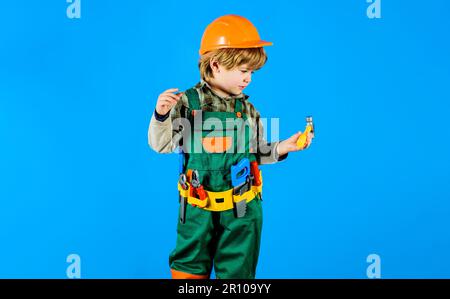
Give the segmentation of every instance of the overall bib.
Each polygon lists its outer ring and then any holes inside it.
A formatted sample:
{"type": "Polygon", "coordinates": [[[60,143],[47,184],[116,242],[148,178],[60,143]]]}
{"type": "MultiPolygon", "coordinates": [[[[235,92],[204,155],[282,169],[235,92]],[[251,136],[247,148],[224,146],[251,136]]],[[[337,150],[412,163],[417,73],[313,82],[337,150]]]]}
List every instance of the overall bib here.
{"type": "Polygon", "coordinates": [[[184,145],[189,146],[190,150],[185,152],[184,174],[191,178],[193,169],[197,171],[199,180],[208,194],[207,200],[201,200],[179,187],[181,199],[188,199],[184,209],[183,221],[178,221],[176,247],[170,255],[169,262],[173,278],[190,278],[194,279],[209,278],[213,266],[217,278],[226,279],[254,279],[259,253],[262,223],[261,190],[262,184],[258,186],[252,186],[250,191],[234,195],[231,171],[231,167],[246,159],[256,164],[256,157],[251,149],[251,127],[244,125],[248,117],[242,111],[242,103],[240,99],[235,99],[235,112],[207,111],[201,110],[198,92],[193,88],[186,91],[189,103],[188,113],[191,125],[190,139],[184,141],[184,145]],[[245,214],[237,217],[235,208],[238,203],[246,205],[245,214]]]}

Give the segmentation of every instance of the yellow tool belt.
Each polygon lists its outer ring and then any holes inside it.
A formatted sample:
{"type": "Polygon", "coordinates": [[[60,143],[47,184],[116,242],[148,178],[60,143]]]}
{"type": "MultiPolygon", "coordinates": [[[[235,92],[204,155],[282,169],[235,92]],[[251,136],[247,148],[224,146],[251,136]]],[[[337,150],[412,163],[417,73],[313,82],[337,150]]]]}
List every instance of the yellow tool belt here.
{"type": "Polygon", "coordinates": [[[233,195],[233,189],[228,190],[220,192],[206,191],[208,195],[207,199],[201,200],[194,197],[189,196],[191,187],[189,183],[185,183],[188,185],[188,189],[184,190],[180,184],[178,184],[178,189],[182,197],[186,197],[189,204],[197,205],[200,208],[210,211],[223,211],[233,209],[235,202],[239,202],[245,199],[247,203],[254,199],[256,196],[262,192],[262,183],[258,186],[252,186],[250,190],[246,192],[241,195],[233,195]]]}

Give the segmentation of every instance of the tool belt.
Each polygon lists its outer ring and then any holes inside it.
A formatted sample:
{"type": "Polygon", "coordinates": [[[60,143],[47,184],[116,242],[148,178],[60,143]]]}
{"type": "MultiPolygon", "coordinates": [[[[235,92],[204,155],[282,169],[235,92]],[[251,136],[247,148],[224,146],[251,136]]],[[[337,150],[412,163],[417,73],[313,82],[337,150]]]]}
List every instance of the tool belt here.
{"type": "Polygon", "coordinates": [[[216,192],[205,190],[208,196],[202,200],[198,198],[190,196],[191,192],[191,186],[189,182],[186,183],[188,187],[186,190],[182,188],[181,184],[178,182],[178,188],[181,197],[187,198],[187,202],[192,205],[196,205],[198,207],[208,211],[216,211],[218,212],[233,209],[235,203],[245,200],[247,203],[253,200],[257,196],[261,196],[262,188],[262,179],[261,184],[257,186],[251,186],[250,190],[245,192],[241,195],[233,194],[234,188],[224,191],[220,192],[216,192]]]}

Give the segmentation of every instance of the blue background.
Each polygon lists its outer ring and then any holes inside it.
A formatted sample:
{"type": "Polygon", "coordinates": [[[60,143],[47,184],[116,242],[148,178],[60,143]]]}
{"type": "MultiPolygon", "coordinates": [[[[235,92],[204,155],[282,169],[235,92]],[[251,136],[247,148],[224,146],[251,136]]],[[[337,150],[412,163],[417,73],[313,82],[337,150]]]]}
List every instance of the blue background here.
{"type": "Polygon", "coordinates": [[[257,278],[366,278],[367,256],[375,252],[381,259],[382,278],[450,278],[450,212],[449,107],[450,55],[448,1],[381,1],[382,19],[368,19],[366,1],[210,1],[81,1],[81,19],[69,19],[66,15],[67,2],[62,1],[3,1],[1,5],[0,38],[0,278],[66,278],[67,255],[74,253],[81,256],[81,278],[169,278],[168,255],[175,245],[177,214],[177,156],[156,154],[147,144],[147,129],[159,92],[172,87],[187,89],[199,80],[197,62],[200,39],[206,25],[218,16],[231,13],[245,16],[255,24],[263,38],[273,42],[275,46],[266,48],[269,56],[267,65],[254,75],[253,82],[246,92],[263,117],[280,117],[280,138],[284,139],[305,127],[305,115],[314,115],[317,135],[310,149],[292,154],[282,163],[264,166],[264,227],[257,278]]]}

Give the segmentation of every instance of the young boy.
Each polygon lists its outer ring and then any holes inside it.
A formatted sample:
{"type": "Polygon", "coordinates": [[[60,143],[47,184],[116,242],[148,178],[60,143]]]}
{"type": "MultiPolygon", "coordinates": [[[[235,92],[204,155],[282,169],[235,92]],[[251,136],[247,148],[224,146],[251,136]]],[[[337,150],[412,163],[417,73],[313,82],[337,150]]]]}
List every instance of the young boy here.
{"type": "Polygon", "coordinates": [[[180,194],[180,218],[178,223],[176,247],[168,258],[173,278],[209,279],[213,265],[217,279],[254,279],[258,259],[262,224],[261,194],[262,180],[258,165],[275,163],[286,158],[288,153],[309,147],[314,134],[308,133],[304,147],[297,144],[301,131],[284,141],[268,143],[262,138],[263,132],[259,114],[243,91],[250,83],[254,71],[259,69],[265,64],[267,57],[263,47],[273,44],[261,40],[255,27],[245,18],[234,15],[226,15],[215,20],[206,28],[201,42],[199,67],[201,76],[200,83],[180,94],[177,88],[168,89],[159,96],[149,129],[149,144],[156,151],[162,153],[174,152],[178,148],[182,148],[182,162],[178,187],[180,194]]]}

